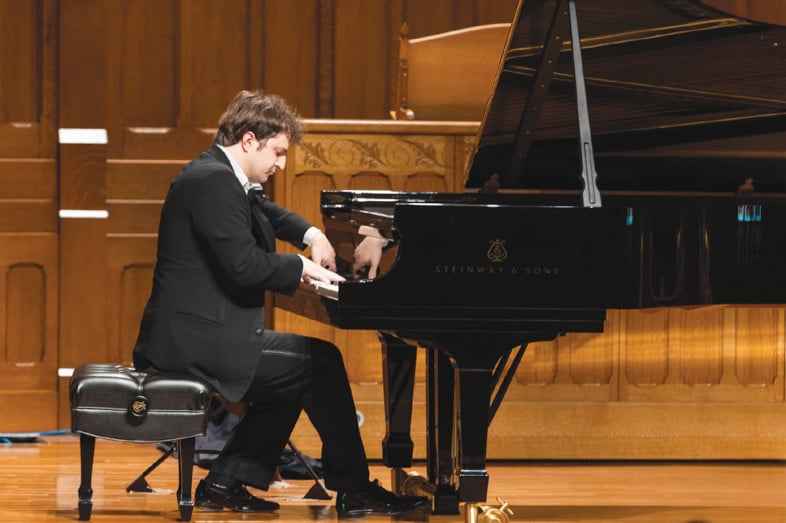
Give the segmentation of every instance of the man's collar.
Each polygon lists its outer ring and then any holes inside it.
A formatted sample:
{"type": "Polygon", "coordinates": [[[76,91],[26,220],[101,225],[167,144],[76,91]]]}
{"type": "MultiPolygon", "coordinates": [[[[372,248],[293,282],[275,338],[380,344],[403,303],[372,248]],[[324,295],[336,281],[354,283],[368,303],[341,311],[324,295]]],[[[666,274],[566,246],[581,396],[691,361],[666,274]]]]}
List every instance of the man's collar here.
{"type": "Polygon", "coordinates": [[[247,176],[243,170],[239,165],[231,153],[228,152],[226,148],[220,145],[216,144],[216,145],[225,155],[228,159],[235,175],[240,183],[243,187],[247,193],[251,184],[247,176]]]}

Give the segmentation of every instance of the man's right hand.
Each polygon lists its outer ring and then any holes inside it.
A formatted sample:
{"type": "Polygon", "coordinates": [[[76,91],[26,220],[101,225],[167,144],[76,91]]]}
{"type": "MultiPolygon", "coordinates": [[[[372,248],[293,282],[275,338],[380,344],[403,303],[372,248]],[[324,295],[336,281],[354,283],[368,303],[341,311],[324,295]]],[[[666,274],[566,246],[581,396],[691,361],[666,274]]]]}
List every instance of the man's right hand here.
{"type": "Polygon", "coordinates": [[[303,263],[303,269],[302,278],[305,283],[309,285],[313,281],[320,281],[324,283],[333,283],[346,280],[345,278],[338,274],[328,269],[323,267],[306,257],[299,254],[300,258],[303,263]]]}

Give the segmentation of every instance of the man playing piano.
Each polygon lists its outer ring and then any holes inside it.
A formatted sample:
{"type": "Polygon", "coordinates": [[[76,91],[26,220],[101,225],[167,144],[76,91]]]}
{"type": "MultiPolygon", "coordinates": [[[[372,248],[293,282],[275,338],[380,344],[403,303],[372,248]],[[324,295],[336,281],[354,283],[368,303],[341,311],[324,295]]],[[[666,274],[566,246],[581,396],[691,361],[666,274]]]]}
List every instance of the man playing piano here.
{"type": "Polygon", "coordinates": [[[285,445],[303,408],[323,441],[322,458],[326,487],[337,492],[336,508],[339,515],[394,514],[426,504],[426,498],[396,496],[369,479],[369,469],[357,423],[355,406],[341,355],[337,347],[326,341],[263,328],[265,292],[293,293],[301,281],[335,282],[344,279],[335,272],[335,251],[324,234],[301,217],[250,191],[252,185],[264,183],[278,168],[284,168],[288,146],[299,141],[302,133],[299,117],[281,98],[258,91],[242,91],[234,98],[221,118],[213,146],[184,167],[172,182],[162,209],[152,291],[143,315],[133,356],[135,367],[195,375],[208,380],[227,401],[247,403],[246,414],[196,490],[195,505],[203,509],[260,512],[276,510],[280,505],[252,495],[244,486],[267,490],[285,445]],[[275,253],[275,237],[302,248],[310,246],[312,260],[298,254],[275,253]]]}

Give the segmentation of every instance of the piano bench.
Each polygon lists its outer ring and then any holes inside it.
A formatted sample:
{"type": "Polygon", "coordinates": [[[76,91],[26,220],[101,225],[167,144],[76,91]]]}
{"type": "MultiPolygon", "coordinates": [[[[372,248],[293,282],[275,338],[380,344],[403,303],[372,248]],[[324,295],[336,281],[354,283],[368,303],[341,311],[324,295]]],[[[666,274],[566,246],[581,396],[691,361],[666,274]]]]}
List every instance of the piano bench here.
{"type": "Polygon", "coordinates": [[[85,521],[90,519],[92,507],[92,470],[96,438],[128,442],[147,443],[171,441],[176,443],[179,468],[178,504],[182,522],[190,520],[194,505],[191,496],[195,443],[196,437],[205,434],[211,412],[209,408],[214,391],[211,386],[201,379],[156,372],[140,372],[129,366],[106,364],[85,364],[75,369],[71,378],[69,390],[72,430],[80,434],[81,483],[78,492],[79,519],[85,521]]]}

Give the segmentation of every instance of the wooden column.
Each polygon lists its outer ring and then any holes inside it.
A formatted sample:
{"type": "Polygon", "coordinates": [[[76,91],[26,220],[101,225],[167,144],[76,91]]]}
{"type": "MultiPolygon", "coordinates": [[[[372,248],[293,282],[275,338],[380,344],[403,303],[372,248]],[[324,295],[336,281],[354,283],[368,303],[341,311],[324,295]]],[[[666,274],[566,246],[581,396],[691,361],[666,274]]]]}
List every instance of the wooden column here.
{"type": "Polygon", "coordinates": [[[60,313],[59,336],[60,341],[59,426],[69,427],[68,402],[69,369],[82,363],[107,361],[107,246],[108,216],[106,201],[106,185],[107,131],[105,94],[106,90],[105,17],[103,0],[75,0],[60,5],[60,82],[58,146],[60,199],[60,313]]]}

